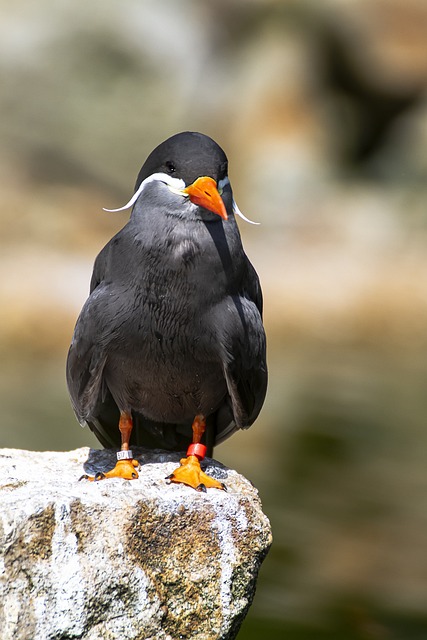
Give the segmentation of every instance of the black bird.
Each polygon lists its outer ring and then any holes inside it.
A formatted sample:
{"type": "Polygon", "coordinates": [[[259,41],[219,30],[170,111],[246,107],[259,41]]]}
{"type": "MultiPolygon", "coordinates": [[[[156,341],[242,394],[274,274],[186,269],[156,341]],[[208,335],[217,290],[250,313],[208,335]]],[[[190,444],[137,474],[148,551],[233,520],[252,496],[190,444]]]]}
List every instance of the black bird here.
{"type": "Polygon", "coordinates": [[[222,484],[201,471],[199,461],[218,444],[237,430],[249,427],[256,419],[263,404],[267,388],[266,343],[262,319],[262,295],[258,277],[243,249],[234,214],[242,215],[234,201],[228,175],[228,160],[222,148],[210,138],[200,133],[184,132],[171,137],[154,149],[139,172],[133,197],[123,209],[134,205],[130,220],[107,244],[96,258],[88,298],[78,318],[67,360],[67,382],[73,408],[80,423],[89,426],[104,447],[121,447],[114,470],[90,479],[105,477],[138,478],[130,445],[181,451],[191,442],[186,457],[169,479],[204,491],[206,487],[224,488],[222,484]]]}

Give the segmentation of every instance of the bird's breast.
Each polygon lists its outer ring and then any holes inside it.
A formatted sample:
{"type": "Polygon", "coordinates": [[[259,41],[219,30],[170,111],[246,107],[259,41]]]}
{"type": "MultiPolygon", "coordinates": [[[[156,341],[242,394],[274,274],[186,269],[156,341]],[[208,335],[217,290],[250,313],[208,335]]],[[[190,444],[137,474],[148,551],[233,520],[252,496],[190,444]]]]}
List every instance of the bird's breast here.
{"type": "Polygon", "coordinates": [[[137,411],[151,420],[169,423],[180,423],[190,421],[199,413],[208,415],[215,411],[226,395],[226,386],[220,361],[204,360],[202,354],[198,358],[197,339],[188,340],[177,334],[163,333],[155,327],[126,348],[110,352],[104,373],[107,384],[117,403],[122,408],[137,411]]]}

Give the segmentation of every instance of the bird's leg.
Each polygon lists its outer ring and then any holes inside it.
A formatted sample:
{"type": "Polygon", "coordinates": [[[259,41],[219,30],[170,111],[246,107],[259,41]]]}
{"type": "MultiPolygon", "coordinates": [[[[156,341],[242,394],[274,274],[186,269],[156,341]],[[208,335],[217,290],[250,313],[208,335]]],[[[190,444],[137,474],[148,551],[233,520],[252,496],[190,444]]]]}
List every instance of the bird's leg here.
{"type": "Polygon", "coordinates": [[[205,456],[206,452],[206,446],[201,443],[201,439],[204,433],[206,426],[204,415],[197,415],[192,423],[193,440],[187,451],[187,457],[180,460],[180,466],[167,478],[172,482],[185,484],[199,491],[206,491],[207,488],[216,488],[225,490],[225,485],[201,471],[200,462],[205,456]]]}
{"type": "Polygon", "coordinates": [[[117,454],[117,462],[114,468],[105,473],[99,472],[93,477],[89,476],[81,476],[91,481],[96,481],[107,478],[122,478],[130,480],[138,478],[138,473],[136,469],[139,465],[139,462],[133,458],[132,452],[129,448],[129,443],[133,425],[131,413],[123,411],[120,413],[119,428],[121,435],[121,450],[117,454]]]}

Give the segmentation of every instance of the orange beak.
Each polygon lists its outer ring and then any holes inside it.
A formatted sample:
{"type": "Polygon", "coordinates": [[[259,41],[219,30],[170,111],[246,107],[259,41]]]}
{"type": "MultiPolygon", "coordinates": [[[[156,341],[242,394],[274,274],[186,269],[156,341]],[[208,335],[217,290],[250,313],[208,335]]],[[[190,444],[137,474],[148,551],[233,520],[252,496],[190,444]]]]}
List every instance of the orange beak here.
{"type": "Polygon", "coordinates": [[[228,217],[224,203],[218,191],[216,181],[209,177],[199,177],[193,183],[183,190],[184,193],[188,194],[192,203],[201,206],[218,215],[224,220],[228,220],[228,217]]]}

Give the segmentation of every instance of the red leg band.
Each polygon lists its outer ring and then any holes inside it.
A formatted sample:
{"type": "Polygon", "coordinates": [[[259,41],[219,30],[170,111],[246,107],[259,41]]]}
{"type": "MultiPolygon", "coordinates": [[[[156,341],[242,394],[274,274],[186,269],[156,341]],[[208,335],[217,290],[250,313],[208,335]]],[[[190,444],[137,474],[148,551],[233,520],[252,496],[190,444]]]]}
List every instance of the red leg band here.
{"type": "Polygon", "coordinates": [[[204,458],[206,454],[207,448],[206,446],[200,443],[196,443],[195,445],[194,443],[189,445],[187,452],[187,456],[192,456],[190,455],[196,456],[200,461],[204,458]]]}

